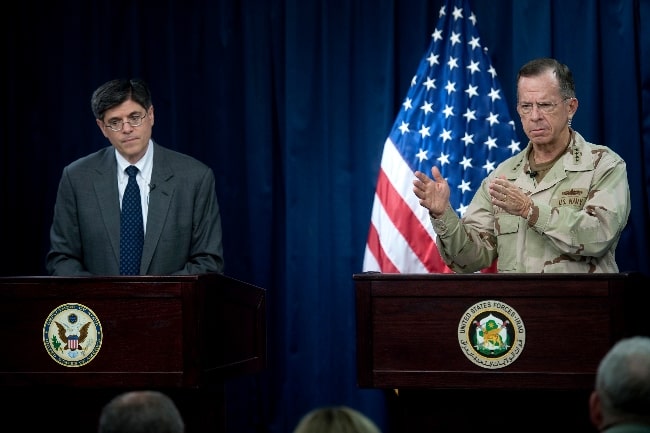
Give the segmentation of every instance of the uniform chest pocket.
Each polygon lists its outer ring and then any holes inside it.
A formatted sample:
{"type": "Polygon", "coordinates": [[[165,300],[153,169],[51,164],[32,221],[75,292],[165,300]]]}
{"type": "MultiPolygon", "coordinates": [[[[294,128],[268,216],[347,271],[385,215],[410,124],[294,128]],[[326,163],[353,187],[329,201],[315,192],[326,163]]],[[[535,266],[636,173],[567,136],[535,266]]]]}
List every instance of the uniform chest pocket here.
{"type": "Polygon", "coordinates": [[[520,224],[525,223],[525,220],[518,216],[507,214],[499,215],[495,222],[495,232],[497,236],[497,246],[498,256],[497,263],[498,271],[513,271],[517,265],[517,235],[519,230],[520,224]]]}
{"type": "Polygon", "coordinates": [[[497,216],[495,223],[495,232],[497,236],[505,236],[517,233],[519,229],[520,223],[523,222],[522,218],[518,216],[507,214],[497,216]]]}

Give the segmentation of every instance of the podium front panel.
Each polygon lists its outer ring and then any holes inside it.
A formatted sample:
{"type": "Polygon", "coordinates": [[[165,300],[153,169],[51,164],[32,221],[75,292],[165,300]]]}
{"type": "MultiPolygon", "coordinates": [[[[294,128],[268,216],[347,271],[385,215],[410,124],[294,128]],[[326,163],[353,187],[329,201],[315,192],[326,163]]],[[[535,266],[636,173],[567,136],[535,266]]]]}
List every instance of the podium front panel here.
{"type": "Polygon", "coordinates": [[[357,332],[357,365],[359,386],[372,388],[471,389],[481,388],[490,389],[588,389],[592,387],[598,362],[616,340],[628,333],[634,333],[634,315],[627,300],[627,279],[625,274],[599,275],[425,274],[356,274],[357,332]],[[459,332],[462,320],[475,305],[489,305],[495,308],[513,309],[522,325],[523,347],[515,359],[498,366],[473,362],[462,347],[459,332]]]}
{"type": "MultiPolygon", "coordinates": [[[[8,349],[0,359],[0,384],[15,386],[58,385],[95,388],[110,387],[196,388],[213,383],[220,383],[230,375],[256,372],[264,368],[266,360],[265,306],[263,289],[220,275],[205,274],[191,276],[83,277],[18,277],[0,278],[0,327],[6,331],[8,349]],[[62,363],[52,356],[44,341],[44,324],[53,311],[68,304],[82,305],[94,314],[101,325],[101,347],[87,363],[78,365],[62,363]]],[[[78,354],[84,354],[84,341],[79,339],[78,354]]],[[[54,335],[53,340],[58,351],[62,348],[54,335]]]]}

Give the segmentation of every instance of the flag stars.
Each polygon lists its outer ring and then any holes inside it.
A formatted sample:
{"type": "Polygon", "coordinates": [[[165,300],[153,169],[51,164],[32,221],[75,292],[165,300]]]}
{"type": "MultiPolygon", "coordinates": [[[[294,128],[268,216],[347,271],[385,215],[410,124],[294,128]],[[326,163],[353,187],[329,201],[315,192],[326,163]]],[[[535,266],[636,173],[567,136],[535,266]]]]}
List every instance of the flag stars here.
{"type": "Polygon", "coordinates": [[[472,74],[476,72],[480,72],[479,63],[480,62],[470,61],[470,66],[469,64],[466,68],[471,71],[469,72],[472,74]]]}
{"type": "Polygon", "coordinates": [[[463,14],[462,13],[463,9],[455,6],[453,12],[454,21],[455,20],[461,19],[463,18],[463,14]]]}
{"type": "Polygon", "coordinates": [[[433,112],[432,105],[434,105],[430,102],[426,101],[424,101],[423,105],[419,108],[426,114],[431,113],[433,112]]]}
{"type": "Polygon", "coordinates": [[[442,32],[441,30],[436,28],[432,34],[432,39],[433,37],[434,42],[439,40],[443,40],[442,36],[442,32]]]}
{"type": "Polygon", "coordinates": [[[431,52],[427,60],[429,62],[429,66],[431,67],[434,65],[440,64],[439,63],[438,59],[439,57],[440,56],[432,53],[431,52]]]}
{"type": "Polygon", "coordinates": [[[463,117],[465,117],[468,124],[471,120],[475,120],[477,119],[475,115],[476,111],[477,110],[472,110],[469,108],[468,107],[466,111],[463,115],[463,117]]]}
{"type": "Polygon", "coordinates": [[[444,110],[443,111],[445,118],[447,118],[454,115],[453,111],[453,107],[448,105],[446,105],[444,110]]]}
{"type": "Polygon", "coordinates": [[[495,170],[496,166],[495,162],[487,160],[486,161],[482,168],[484,168],[488,174],[493,171],[495,170]]]}
{"type": "Polygon", "coordinates": [[[487,149],[497,148],[496,138],[492,137],[488,137],[488,139],[483,143],[489,148],[487,149]]]}
{"type": "Polygon", "coordinates": [[[461,217],[463,217],[465,213],[468,208],[468,206],[463,204],[461,204],[457,210],[461,217]]]}
{"type": "Polygon", "coordinates": [[[443,141],[444,142],[451,140],[451,130],[443,129],[443,132],[439,134],[439,136],[443,141]]]}
{"type": "Polygon", "coordinates": [[[462,180],[460,185],[458,185],[458,189],[459,189],[463,192],[472,191],[470,186],[470,182],[468,181],[462,180]]]}
{"type": "Polygon", "coordinates": [[[446,90],[448,95],[454,92],[456,92],[455,83],[451,81],[448,81],[446,86],[445,87],[446,90]]]}
{"type": "Polygon", "coordinates": [[[450,37],[450,41],[452,45],[452,47],[456,44],[460,44],[461,42],[460,38],[460,34],[453,31],[450,37]]]}
{"type": "Polygon", "coordinates": [[[461,139],[465,144],[465,146],[467,146],[471,144],[474,144],[474,140],[473,139],[474,135],[472,134],[468,134],[466,131],[465,134],[461,139]]]}
{"type": "Polygon", "coordinates": [[[473,48],[471,49],[476,49],[481,47],[479,42],[480,38],[476,37],[472,37],[469,43],[468,44],[473,48]]]}
{"type": "Polygon", "coordinates": [[[472,159],[465,156],[463,156],[463,158],[461,162],[459,164],[463,166],[464,169],[466,170],[473,167],[471,163],[472,159]]]}
{"type": "Polygon", "coordinates": [[[423,139],[426,137],[431,136],[430,132],[430,128],[423,125],[422,125],[419,131],[418,132],[421,136],[422,140],[423,139]]]}
{"type": "Polygon", "coordinates": [[[443,166],[447,164],[449,164],[449,154],[446,154],[442,153],[437,159],[437,160],[441,166],[443,166]]]}
{"type": "Polygon", "coordinates": [[[435,82],[436,80],[430,77],[427,77],[426,81],[422,84],[427,88],[427,90],[435,89],[436,87],[435,82]]]}
{"type": "Polygon", "coordinates": [[[478,86],[472,86],[471,83],[465,91],[470,99],[474,96],[478,96],[478,91],[477,93],[478,86]]]}
{"type": "Polygon", "coordinates": [[[491,76],[493,80],[495,78],[497,74],[496,71],[492,65],[490,65],[490,67],[488,68],[488,72],[491,76]]]}
{"type": "Polygon", "coordinates": [[[401,132],[403,134],[409,132],[409,123],[404,121],[403,120],[398,128],[401,132]]]}
{"type": "Polygon", "coordinates": [[[403,103],[402,106],[403,106],[405,111],[409,111],[408,110],[413,108],[412,103],[412,99],[408,97],[407,97],[403,103]]]}
{"type": "Polygon", "coordinates": [[[520,143],[519,141],[511,140],[511,142],[509,146],[507,147],[510,149],[512,154],[514,154],[520,151],[520,143]]]}
{"type": "Polygon", "coordinates": [[[489,122],[490,126],[492,126],[495,124],[499,124],[498,118],[499,114],[490,112],[490,114],[486,120],[489,122]]]}
{"type": "Polygon", "coordinates": [[[450,70],[450,72],[453,71],[454,68],[458,68],[458,58],[454,57],[450,57],[447,63],[448,66],[450,70]]]}
{"type": "Polygon", "coordinates": [[[469,19],[475,27],[477,20],[475,14],[472,12],[471,11],[469,19]]]}
{"type": "Polygon", "coordinates": [[[500,92],[498,89],[491,88],[491,89],[488,95],[492,101],[493,102],[498,99],[501,99],[500,92]]]}
{"type": "Polygon", "coordinates": [[[427,155],[427,151],[421,148],[420,149],[416,155],[416,158],[421,162],[428,159],[427,155]]]}

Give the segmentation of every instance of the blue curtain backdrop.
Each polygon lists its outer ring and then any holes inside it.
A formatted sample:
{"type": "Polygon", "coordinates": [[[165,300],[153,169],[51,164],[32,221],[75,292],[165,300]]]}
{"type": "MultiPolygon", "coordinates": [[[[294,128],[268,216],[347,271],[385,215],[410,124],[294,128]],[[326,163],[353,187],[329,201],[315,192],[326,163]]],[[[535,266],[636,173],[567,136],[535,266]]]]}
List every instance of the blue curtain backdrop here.
{"type": "MultiPolygon", "coordinates": [[[[156,112],[154,138],[161,144],[194,156],[214,168],[222,214],[227,275],[267,288],[268,316],[268,370],[258,376],[237,379],[228,384],[230,420],[233,432],[289,432],[305,411],[323,404],[347,404],[366,412],[382,426],[385,422],[383,392],[356,387],[355,320],[353,274],[360,271],[383,144],[436,23],[443,0],[203,0],[167,0],[111,1],[13,2],[11,13],[3,14],[4,52],[0,227],[5,247],[0,275],[42,275],[57,184],[64,165],[107,144],[97,127],[90,110],[90,94],[99,84],[114,77],[142,77],[151,84],[156,112]]],[[[495,0],[473,2],[482,44],[488,49],[514,116],[516,72],[521,64],[537,56],[554,56],[574,71],[580,107],[572,125],[590,141],[610,146],[627,160],[632,202],[631,217],[616,254],[621,270],[647,273],[650,252],[648,191],[650,184],[650,31],[650,0],[495,0]]]]}

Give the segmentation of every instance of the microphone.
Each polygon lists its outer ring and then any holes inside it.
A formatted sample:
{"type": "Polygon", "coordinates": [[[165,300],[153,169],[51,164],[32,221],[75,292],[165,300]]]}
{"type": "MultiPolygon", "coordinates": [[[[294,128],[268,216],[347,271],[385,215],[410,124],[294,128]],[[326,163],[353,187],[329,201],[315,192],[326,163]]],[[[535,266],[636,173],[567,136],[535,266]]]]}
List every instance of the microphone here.
{"type": "Polygon", "coordinates": [[[529,170],[528,170],[527,174],[532,178],[534,179],[538,174],[538,172],[537,171],[529,170]]]}

